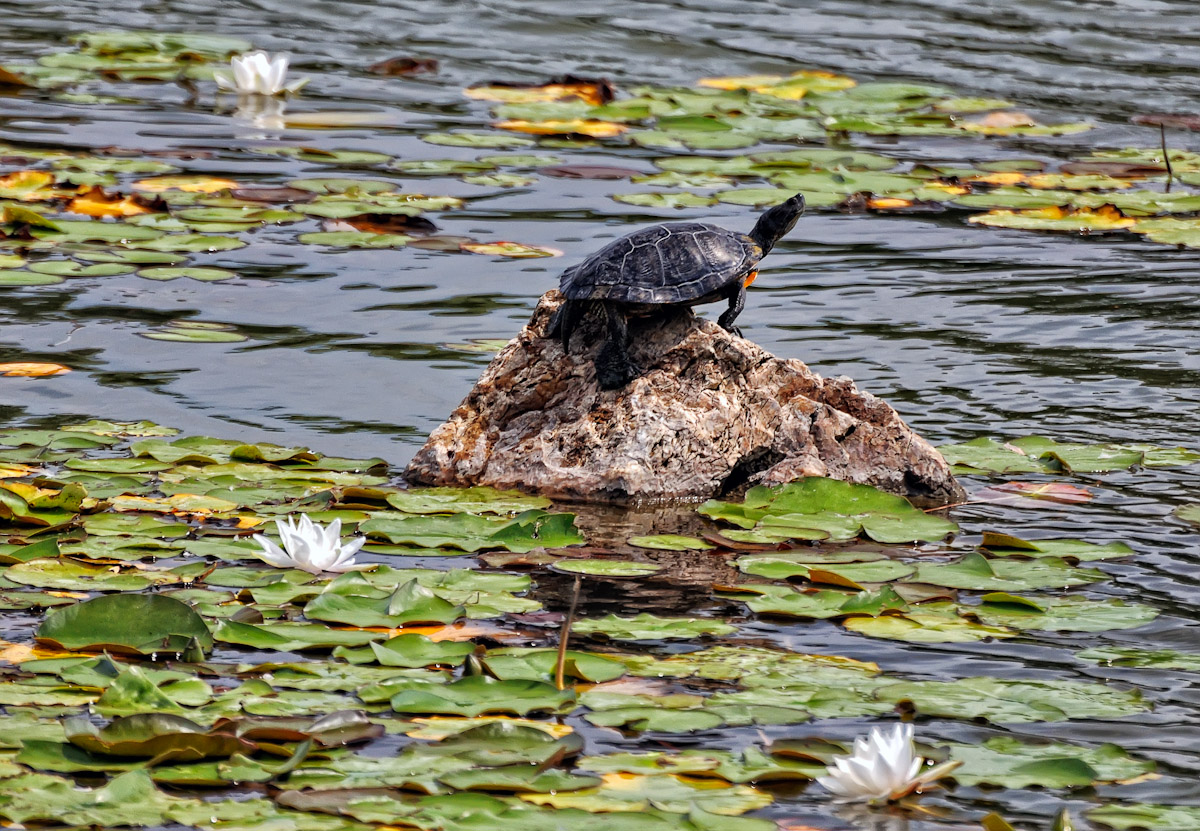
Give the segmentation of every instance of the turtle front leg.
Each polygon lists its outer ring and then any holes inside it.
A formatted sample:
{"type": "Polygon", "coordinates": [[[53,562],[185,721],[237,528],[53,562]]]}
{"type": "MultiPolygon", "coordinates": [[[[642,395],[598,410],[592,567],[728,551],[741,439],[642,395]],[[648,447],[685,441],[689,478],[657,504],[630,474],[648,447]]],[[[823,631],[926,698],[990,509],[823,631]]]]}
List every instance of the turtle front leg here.
{"type": "Polygon", "coordinates": [[[609,390],[620,389],[643,373],[642,368],[633,362],[628,353],[628,334],[626,316],[613,303],[604,303],[607,316],[608,338],[599,351],[594,360],[598,382],[601,389],[609,390]]]}
{"type": "Polygon", "coordinates": [[[739,328],[733,326],[733,322],[744,309],[746,298],[745,282],[738,280],[730,286],[727,295],[730,307],[718,317],[718,324],[726,330],[742,338],[742,333],[739,328]]]}

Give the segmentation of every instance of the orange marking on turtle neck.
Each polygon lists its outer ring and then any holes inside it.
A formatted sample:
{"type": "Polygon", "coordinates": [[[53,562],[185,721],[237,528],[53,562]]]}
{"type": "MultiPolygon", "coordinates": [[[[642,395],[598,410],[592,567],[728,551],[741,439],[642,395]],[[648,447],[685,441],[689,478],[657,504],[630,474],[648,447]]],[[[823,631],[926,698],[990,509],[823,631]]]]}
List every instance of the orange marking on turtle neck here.
{"type": "Polygon", "coordinates": [[[744,282],[744,286],[747,287],[752,284],[758,275],[758,271],[754,270],[749,273],[746,277],[744,282]]]}

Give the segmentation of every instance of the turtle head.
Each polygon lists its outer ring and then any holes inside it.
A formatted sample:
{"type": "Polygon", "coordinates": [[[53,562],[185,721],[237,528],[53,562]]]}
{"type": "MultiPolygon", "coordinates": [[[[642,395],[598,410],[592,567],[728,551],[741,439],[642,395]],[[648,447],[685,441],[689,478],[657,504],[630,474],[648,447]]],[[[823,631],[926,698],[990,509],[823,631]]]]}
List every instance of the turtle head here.
{"type": "Polygon", "coordinates": [[[764,255],[770,251],[778,241],[792,229],[805,209],[805,200],[802,193],[797,193],[782,203],[767,210],[760,217],[749,235],[761,248],[764,255]]]}

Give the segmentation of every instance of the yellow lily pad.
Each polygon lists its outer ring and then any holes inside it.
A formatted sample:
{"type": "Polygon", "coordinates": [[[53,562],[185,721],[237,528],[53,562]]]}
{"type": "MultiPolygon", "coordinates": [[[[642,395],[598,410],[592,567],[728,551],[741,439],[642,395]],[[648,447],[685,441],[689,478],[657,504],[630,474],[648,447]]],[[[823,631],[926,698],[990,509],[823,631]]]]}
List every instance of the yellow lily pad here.
{"type": "Polygon", "coordinates": [[[555,248],[532,246],[510,241],[496,241],[486,243],[478,242],[462,243],[459,249],[472,253],[511,258],[534,258],[563,256],[563,252],[555,248]]]}
{"type": "Polygon", "coordinates": [[[536,135],[584,135],[595,138],[604,138],[617,136],[627,131],[630,127],[622,124],[592,119],[574,119],[533,121],[517,119],[511,119],[496,122],[493,127],[536,135]]]}
{"type": "Polygon", "coordinates": [[[233,180],[213,177],[179,175],[181,176],[166,176],[143,179],[133,182],[133,187],[139,190],[156,193],[171,190],[178,190],[191,193],[214,193],[229,189],[240,187],[240,183],[233,180]]]}
{"type": "Polygon", "coordinates": [[[1115,208],[1106,205],[1095,209],[1070,209],[1059,206],[1022,210],[995,210],[969,217],[968,222],[995,227],[1028,230],[1056,231],[1082,233],[1101,233],[1132,229],[1137,220],[1125,216],[1115,208]]]}

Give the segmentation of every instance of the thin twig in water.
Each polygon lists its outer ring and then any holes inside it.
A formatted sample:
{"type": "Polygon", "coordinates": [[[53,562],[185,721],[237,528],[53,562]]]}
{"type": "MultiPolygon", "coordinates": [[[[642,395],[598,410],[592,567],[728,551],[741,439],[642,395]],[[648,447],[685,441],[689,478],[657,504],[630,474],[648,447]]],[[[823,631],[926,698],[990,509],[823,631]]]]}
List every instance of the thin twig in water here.
{"type": "Polygon", "coordinates": [[[1173,171],[1168,154],[1165,136],[1165,124],[1160,121],[1160,136],[1163,159],[1168,175],[1165,192],[1170,193],[1173,177],[1173,171]]]}
{"type": "Polygon", "coordinates": [[[575,576],[571,600],[567,614],[560,630],[555,673],[555,682],[557,689],[561,690],[565,689],[565,661],[570,632],[579,599],[581,584],[581,576],[578,572],[575,576]]]}

